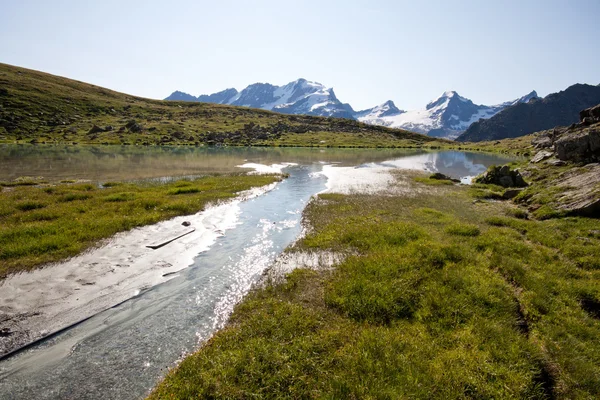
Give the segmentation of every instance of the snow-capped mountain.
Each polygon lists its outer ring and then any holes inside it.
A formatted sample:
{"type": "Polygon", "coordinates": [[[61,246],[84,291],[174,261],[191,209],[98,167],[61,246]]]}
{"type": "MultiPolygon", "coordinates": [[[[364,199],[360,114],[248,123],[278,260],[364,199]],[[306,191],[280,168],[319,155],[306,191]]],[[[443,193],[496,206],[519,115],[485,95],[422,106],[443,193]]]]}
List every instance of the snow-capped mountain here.
{"type": "Polygon", "coordinates": [[[454,91],[448,91],[428,104],[425,109],[409,111],[398,110],[394,112],[380,112],[384,109],[390,109],[389,105],[394,103],[389,101],[380,106],[354,114],[355,118],[362,122],[372,124],[405,129],[438,137],[454,139],[464,132],[471,124],[481,119],[486,119],[490,118],[509,106],[522,102],[528,102],[533,98],[537,98],[537,93],[533,91],[527,95],[515,100],[492,106],[476,105],[470,100],[459,95],[454,91]]]}
{"type": "Polygon", "coordinates": [[[464,132],[471,124],[480,120],[490,118],[506,108],[519,103],[527,103],[538,95],[534,91],[518,99],[492,106],[478,105],[452,91],[445,92],[439,97],[428,104],[424,109],[408,111],[400,110],[391,100],[370,109],[355,112],[350,105],[339,101],[332,88],[327,88],[322,84],[304,79],[299,79],[282,86],[277,86],[266,83],[258,83],[250,85],[240,92],[235,89],[229,89],[209,95],[193,96],[176,90],[165,100],[194,101],[233,105],[264,109],[289,114],[301,114],[355,119],[365,123],[403,129],[438,137],[454,139],[464,132]]]}
{"type": "Polygon", "coordinates": [[[364,119],[373,120],[378,119],[384,117],[396,115],[407,112],[397,108],[393,101],[389,100],[381,105],[365,110],[359,111],[354,114],[354,118],[359,119],[364,119]]]}
{"type": "Polygon", "coordinates": [[[197,98],[188,94],[177,91],[170,95],[166,100],[197,101],[265,109],[288,114],[303,114],[321,116],[329,116],[345,118],[353,118],[354,110],[347,104],[340,103],[333,90],[319,83],[307,81],[306,79],[299,79],[282,86],[277,86],[266,83],[258,83],[250,85],[240,92],[234,89],[230,89],[210,95],[202,95],[197,98]]]}
{"type": "Polygon", "coordinates": [[[238,95],[238,91],[234,88],[230,88],[220,92],[209,95],[202,95],[198,97],[195,101],[212,103],[223,104],[230,104],[234,98],[238,95]]]}

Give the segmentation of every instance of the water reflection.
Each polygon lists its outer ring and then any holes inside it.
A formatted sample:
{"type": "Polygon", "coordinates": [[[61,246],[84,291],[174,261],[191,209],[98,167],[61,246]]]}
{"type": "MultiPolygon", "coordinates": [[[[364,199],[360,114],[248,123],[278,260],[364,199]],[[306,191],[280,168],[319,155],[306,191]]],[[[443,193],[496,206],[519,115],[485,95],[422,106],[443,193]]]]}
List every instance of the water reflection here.
{"type": "Polygon", "coordinates": [[[355,165],[375,161],[382,161],[422,153],[422,150],[398,149],[344,149],[328,148],[324,149],[298,148],[252,148],[224,147],[112,146],[25,145],[0,145],[0,180],[11,180],[21,176],[41,176],[50,181],[58,181],[64,179],[88,179],[94,181],[130,180],[172,176],[197,175],[216,173],[241,172],[236,166],[249,162],[267,164],[290,162],[307,165],[316,162],[328,162],[355,165]]]}
{"type": "Polygon", "coordinates": [[[384,166],[440,172],[459,178],[476,175],[484,171],[487,165],[506,163],[512,159],[496,155],[453,151],[431,152],[415,149],[357,149],[319,148],[274,148],[198,147],[84,146],[54,145],[0,145],[0,180],[11,180],[21,176],[41,176],[50,181],[57,181],[65,179],[86,179],[94,181],[131,180],[154,178],[203,175],[217,173],[242,172],[237,166],[246,163],[270,164],[288,162],[308,165],[317,162],[334,163],[349,166],[373,163],[384,166]]]}
{"type": "Polygon", "coordinates": [[[467,180],[484,172],[490,165],[507,163],[514,159],[493,154],[452,151],[444,151],[446,152],[427,153],[408,156],[379,163],[372,164],[395,168],[420,170],[430,172],[439,172],[457,179],[467,180]]]}

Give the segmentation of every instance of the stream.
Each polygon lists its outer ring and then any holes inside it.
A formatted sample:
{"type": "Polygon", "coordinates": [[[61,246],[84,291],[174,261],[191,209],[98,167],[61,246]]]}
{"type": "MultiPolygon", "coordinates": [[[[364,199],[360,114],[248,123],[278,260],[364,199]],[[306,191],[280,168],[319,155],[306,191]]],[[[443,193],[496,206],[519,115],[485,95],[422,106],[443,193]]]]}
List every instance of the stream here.
{"type": "MultiPolygon", "coordinates": [[[[269,162],[286,161],[299,163],[283,170],[290,175],[274,189],[258,197],[240,203],[237,225],[222,237],[208,250],[197,255],[192,265],[181,271],[172,279],[156,286],[67,330],[0,362],[0,399],[143,399],[169,369],[174,367],[184,355],[195,350],[225,324],[234,307],[282,251],[297,238],[301,231],[300,222],[302,211],[312,196],[326,189],[327,178],[319,173],[325,165],[359,165],[363,168],[380,167],[407,168],[441,172],[457,178],[464,178],[481,173],[490,165],[505,163],[508,159],[492,155],[456,152],[398,154],[382,153],[376,156],[327,157],[326,153],[317,154],[314,159],[298,157],[284,152],[282,156],[269,156],[269,162]]],[[[227,155],[227,163],[263,162],[265,154],[260,157],[239,154],[227,155]]],[[[28,175],[27,170],[16,172],[11,170],[11,174],[28,175]]],[[[185,164],[178,172],[191,173],[185,164]]],[[[152,176],[141,176],[145,178],[161,176],[152,171],[152,176]]],[[[96,179],[107,179],[97,175],[96,179]]]]}

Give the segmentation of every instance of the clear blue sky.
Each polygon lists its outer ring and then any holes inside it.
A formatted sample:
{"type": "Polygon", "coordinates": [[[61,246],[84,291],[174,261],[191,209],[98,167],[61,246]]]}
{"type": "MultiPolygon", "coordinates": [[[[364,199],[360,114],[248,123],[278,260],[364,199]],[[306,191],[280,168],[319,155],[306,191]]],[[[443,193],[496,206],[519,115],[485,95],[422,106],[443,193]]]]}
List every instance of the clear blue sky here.
{"type": "Polygon", "coordinates": [[[600,84],[600,0],[407,1],[309,0],[298,1],[272,0],[166,1],[144,0],[0,0],[0,62],[44,71],[92,83],[120,91],[151,98],[164,98],[177,89],[196,95],[234,87],[239,89],[256,82],[283,84],[301,77],[333,87],[340,100],[351,103],[355,109],[368,108],[392,98],[401,109],[419,108],[446,90],[454,90],[480,104],[494,104],[521,96],[534,89],[541,95],[561,90],[575,83],[600,84]]]}

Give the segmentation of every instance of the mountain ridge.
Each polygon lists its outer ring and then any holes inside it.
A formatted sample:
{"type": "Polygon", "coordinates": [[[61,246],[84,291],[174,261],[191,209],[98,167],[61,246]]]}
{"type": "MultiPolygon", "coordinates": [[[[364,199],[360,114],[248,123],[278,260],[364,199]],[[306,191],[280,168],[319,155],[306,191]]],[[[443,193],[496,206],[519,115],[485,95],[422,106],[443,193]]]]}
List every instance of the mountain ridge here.
{"type": "Polygon", "coordinates": [[[543,98],[525,103],[516,103],[506,108],[501,112],[491,118],[473,123],[457,140],[461,142],[470,141],[475,142],[519,137],[536,132],[551,129],[557,126],[567,126],[579,121],[579,111],[600,104],[600,86],[577,83],[562,91],[550,94],[543,98]]]}
{"type": "MultiPolygon", "coordinates": [[[[407,131],[363,124],[354,120],[301,115],[287,115],[264,110],[218,104],[179,101],[173,102],[143,98],[118,92],[91,84],[21,67],[0,63],[0,143],[35,144],[114,144],[127,145],[252,146],[337,147],[420,147],[432,142],[436,147],[445,142],[407,131]]],[[[185,99],[185,93],[179,92],[185,99]]]]}
{"type": "Polygon", "coordinates": [[[460,135],[474,122],[492,117],[505,108],[521,102],[526,102],[538,97],[536,90],[519,98],[492,106],[474,104],[470,99],[461,96],[455,91],[447,91],[427,104],[424,109],[406,111],[397,107],[392,99],[369,109],[355,111],[350,104],[341,102],[337,97],[333,89],[318,83],[301,78],[279,87],[268,83],[254,83],[239,92],[235,88],[207,95],[201,95],[197,97],[178,91],[173,93],[164,100],[196,101],[259,108],[286,114],[299,114],[353,119],[369,124],[409,130],[435,137],[454,139],[460,135]]]}

